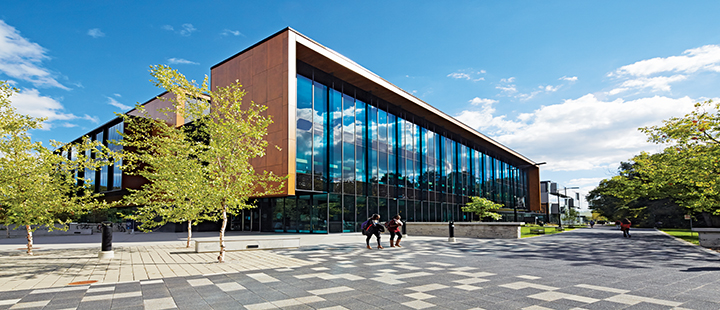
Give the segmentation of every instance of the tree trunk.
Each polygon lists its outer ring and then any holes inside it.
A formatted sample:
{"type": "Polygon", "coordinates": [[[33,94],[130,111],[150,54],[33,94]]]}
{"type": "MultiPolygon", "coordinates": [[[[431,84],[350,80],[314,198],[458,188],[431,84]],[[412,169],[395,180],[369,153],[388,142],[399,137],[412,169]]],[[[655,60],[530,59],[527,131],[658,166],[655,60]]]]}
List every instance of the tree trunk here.
{"type": "Polygon", "coordinates": [[[227,206],[223,204],[222,217],[223,219],[222,224],[220,230],[220,253],[218,257],[218,261],[219,263],[223,263],[224,261],[225,247],[224,239],[224,235],[227,224],[227,206]]]}
{"type": "Polygon", "coordinates": [[[189,248],[190,246],[191,239],[192,233],[192,227],[191,220],[188,220],[188,230],[187,243],[186,248],[189,248]]]}
{"type": "Polygon", "coordinates": [[[32,255],[33,255],[32,248],[33,244],[33,240],[31,227],[30,225],[26,225],[27,235],[27,241],[28,239],[27,248],[27,254],[32,255]]]}

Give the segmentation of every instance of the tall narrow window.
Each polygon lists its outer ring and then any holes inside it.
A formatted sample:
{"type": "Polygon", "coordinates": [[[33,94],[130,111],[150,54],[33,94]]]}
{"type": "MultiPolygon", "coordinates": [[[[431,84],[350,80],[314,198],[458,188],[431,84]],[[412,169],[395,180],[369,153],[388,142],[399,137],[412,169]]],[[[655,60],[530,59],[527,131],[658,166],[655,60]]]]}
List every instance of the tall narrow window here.
{"type": "MultiPolygon", "coordinates": [[[[99,192],[103,192],[108,190],[108,177],[109,171],[108,166],[103,166],[100,168],[99,187],[99,192]]],[[[99,132],[96,137],[98,141],[107,146],[107,142],[105,138],[105,136],[103,132],[99,132]]]]}
{"type": "Polygon", "coordinates": [[[312,131],[313,126],[312,91],[312,81],[302,76],[297,76],[297,97],[296,122],[297,126],[296,131],[296,159],[297,189],[312,189],[312,158],[313,152],[312,148],[313,144],[312,131]]]}
{"type": "Polygon", "coordinates": [[[341,192],[342,184],[342,153],[343,143],[342,139],[343,119],[343,111],[342,94],[336,90],[330,88],[329,92],[330,106],[329,116],[332,133],[328,135],[330,140],[329,143],[329,174],[331,182],[329,189],[333,192],[337,193],[341,192]]]}
{"type": "MultiPolygon", "coordinates": [[[[113,126],[108,129],[108,148],[115,152],[119,152],[122,150],[122,146],[117,143],[123,139],[121,135],[124,131],[124,124],[122,122],[113,126]]],[[[118,158],[114,162],[110,168],[112,170],[111,175],[112,175],[111,190],[118,190],[122,188],[122,171],[119,169],[122,164],[122,159],[118,158]]]]}
{"type": "Polygon", "coordinates": [[[343,192],[347,194],[355,194],[355,135],[356,131],[355,108],[355,102],[354,98],[348,95],[343,95],[342,101],[343,107],[342,115],[343,129],[343,155],[342,166],[343,192]]]}
{"type": "Polygon", "coordinates": [[[327,156],[328,147],[326,138],[327,122],[327,87],[314,81],[313,94],[313,171],[314,181],[313,189],[316,191],[327,191],[326,185],[328,180],[328,174],[326,170],[327,156]]]}

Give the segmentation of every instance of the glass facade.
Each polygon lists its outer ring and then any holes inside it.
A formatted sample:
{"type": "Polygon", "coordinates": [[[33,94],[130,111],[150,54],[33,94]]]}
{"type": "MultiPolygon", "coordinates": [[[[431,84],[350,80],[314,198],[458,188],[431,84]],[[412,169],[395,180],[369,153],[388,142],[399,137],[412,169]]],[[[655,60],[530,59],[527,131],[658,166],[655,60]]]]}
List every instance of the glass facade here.
{"type": "MultiPolygon", "coordinates": [[[[122,190],[122,181],[123,175],[119,167],[122,163],[122,159],[118,159],[111,165],[102,167],[97,171],[86,168],[82,172],[85,182],[91,184],[96,192],[102,192],[118,190],[122,190]]],[[[92,141],[101,141],[102,144],[114,151],[122,150],[122,146],[116,144],[111,141],[119,141],[123,138],[120,134],[124,132],[124,123],[120,122],[110,125],[106,125],[93,131],[87,135],[92,141]]],[[[86,158],[95,158],[91,151],[87,151],[86,158]]],[[[70,154],[71,158],[75,157],[74,150],[70,154]]],[[[80,143],[82,139],[76,139],[74,143],[80,143]]]]}
{"type": "Polygon", "coordinates": [[[302,63],[298,63],[296,126],[296,197],[264,198],[257,200],[263,220],[262,231],[321,233],[359,231],[359,226],[373,213],[380,214],[383,221],[399,213],[406,221],[471,221],[474,215],[460,211],[470,196],[481,196],[503,204],[508,208],[526,209],[527,172],[486,152],[478,146],[470,143],[457,134],[449,132],[377,98],[366,92],[302,63]]]}

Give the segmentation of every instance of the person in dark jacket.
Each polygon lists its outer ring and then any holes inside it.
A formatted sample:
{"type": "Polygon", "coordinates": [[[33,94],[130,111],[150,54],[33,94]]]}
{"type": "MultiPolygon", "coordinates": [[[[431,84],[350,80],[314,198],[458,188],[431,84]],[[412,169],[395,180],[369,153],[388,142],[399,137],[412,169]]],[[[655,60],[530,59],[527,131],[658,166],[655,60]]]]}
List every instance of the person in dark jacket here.
{"type": "Polygon", "coordinates": [[[378,246],[376,247],[379,249],[384,249],[381,245],[381,240],[380,233],[385,230],[379,223],[380,215],[374,213],[368,220],[368,224],[365,228],[366,232],[365,231],[366,237],[366,243],[368,250],[373,248],[369,245],[370,240],[373,235],[376,237],[378,246]]]}
{"type": "Polygon", "coordinates": [[[394,216],[391,220],[386,223],[386,227],[387,227],[390,234],[390,246],[393,247],[401,247],[399,244],[401,239],[403,237],[401,232],[400,229],[403,224],[400,219],[402,218],[399,214],[394,216]],[[397,240],[394,244],[394,239],[397,234],[397,240]]]}

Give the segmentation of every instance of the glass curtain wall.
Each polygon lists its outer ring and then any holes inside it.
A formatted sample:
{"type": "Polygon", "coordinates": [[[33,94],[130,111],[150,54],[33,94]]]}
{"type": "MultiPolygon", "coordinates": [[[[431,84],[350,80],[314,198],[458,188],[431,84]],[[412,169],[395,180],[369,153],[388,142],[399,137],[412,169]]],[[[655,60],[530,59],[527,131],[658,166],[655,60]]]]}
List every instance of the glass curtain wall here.
{"type": "Polygon", "coordinates": [[[359,226],[373,213],[379,213],[383,221],[397,214],[409,221],[470,221],[474,216],[461,212],[460,207],[469,200],[469,196],[482,196],[510,207],[524,208],[527,180],[527,172],[473,146],[461,142],[442,129],[438,130],[432,125],[416,121],[412,115],[393,110],[390,105],[339,80],[326,77],[317,80],[314,73],[310,75],[297,74],[296,147],[297,197],[274,198],[270,226],[273,231],[320,233],[359,231],[359,226]]]}

